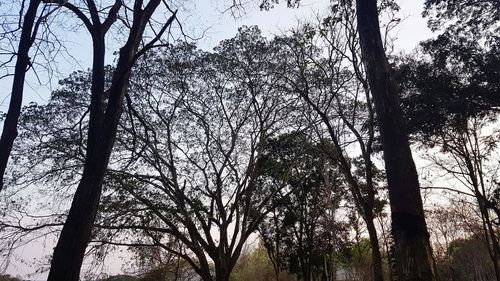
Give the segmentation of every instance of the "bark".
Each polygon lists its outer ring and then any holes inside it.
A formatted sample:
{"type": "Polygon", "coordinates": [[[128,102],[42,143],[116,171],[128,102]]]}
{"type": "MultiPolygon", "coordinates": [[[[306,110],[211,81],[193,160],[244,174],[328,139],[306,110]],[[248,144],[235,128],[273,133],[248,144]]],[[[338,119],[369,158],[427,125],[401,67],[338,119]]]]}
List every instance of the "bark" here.
{"type": "Polygon", "coordinates": [[[81,181],[78,186],[67,218],[55,249],[51,264],[48,280],[79,280],[79,274],[85,251],[88,242],[90,238],[92,226],[94,222],[99,201],[104,174],[109,160],[109,156],[107,152],[98,147],[101,139],[103,118],[104,108],[103,110],[104,81],[105,69],[104,71],[105,45],[104,34],[96,30],[93,35],[93,49],[94,55],[93,60],[90,113],[87,154],[81,181]]]}
{"type": "Polygon", "coordinates": [[[204,274],[200,274],[201,279],[204,281],[213,281],[212,276],[208,273],[209,274],[205,273],[204,274]]]}
{"type": "Polygon", "coordinates": [[[366,222],[370,242],[372,258],[372,272],[374,281],[383,281],[384,279],[383,268],[382,263],[382,259],[378,237],[374,222],[372,214],[366,217],[365,224],[366,222]]]}
{"type": "Polygon", "coordinates": [[[483,226],[483,232],[487,247],[490,258],[491,258],[495,274],[496,280],[500,281],[500,251],[497,237],[493,226],[490,217],[488,208],[485,207],[484,201],[479,199],[481,195],[480,195],[475,176],[473,178],[471,177],[475,190],[476,194],[476,198],[478,199],[479,207],[480,212],[483,226]]]}
{"type": "Polygon", "coordinates": [[[491,244],[491,252],[492,252],[491,256],[496,278],[497,281],[500,281],[500,252],[498,242],[495,231],[490,218],[489,216],[488,209],[484,208],[484,212],[482,209],[483,215],[483,219],[486,225],[487,229],[486,234],[485,232],[487,239],[491,244]],[[488,238],[489,235],[489,239],[488,238]]]}
{"type": "Polygon", "coordinates": [[[91,236],[92,227],[94,222],[99,204],[103,181],[112,150],[122,109],[123,99],[128,87],[131,66],[135,60],[145,27],[156,7],[160,4],[160,0],[151,0],[143,10],[141,1],[137,1],[133,11],[134,15],[132,26],[126,44],[121,48],[117,66],[112,78],[111,86],[107,92],[109,96],[105,111],[102,110],[104,103],[104,54],[105,50],[104,39],[105,27],[99,23],[98,19],[94,20],[95,29],[93,33],[94,45],[94,60],[93,79],[92,90],[91,111],[89,123],[88,148],[82,178],[77,188],[70,210],[53,255],[48,281],[58,281],[62,280],[73,281],[79,280],[79,275],[86,247],[91,236]]]}
{"type": "Polygon", "coordinates": [[[358,28],[363,59],[366,69],[371,91],[374,98],[383,149],[389,192],[392,222],[392,230],[394,241],[395,270],[396,280],[415,281],[425,281],[436,280],[430,243],[424,215],[417,174],[404,125],[395,83],[391,73],[391,68],[386,57],[381,38],[376,0],[356,0],[358,28]]]}
{"type": "Polygon", "coordinates": [[[13,144],[17,136],[17,126],[21,111],[24,87],[25,75],[30,62],[29,51],[33,43],[33,37],[37,34],[32,34],[35,24],[38,8],[42,0],[30,0],[29,5],[23,20],[22,30],[17,53],[17,59],[15,67],[9,108],[4,122],[2,134],[0,138],[0,193],[3,188],[4,182],[4,176],[8,161],[12,150],[13,144]]]}
{"type": "Polygon", "coordinates": [[[215,264],[215,281],[229,281],[230,274],[231,272],[229,264],[223,261],[220,262],[215,264]]]}

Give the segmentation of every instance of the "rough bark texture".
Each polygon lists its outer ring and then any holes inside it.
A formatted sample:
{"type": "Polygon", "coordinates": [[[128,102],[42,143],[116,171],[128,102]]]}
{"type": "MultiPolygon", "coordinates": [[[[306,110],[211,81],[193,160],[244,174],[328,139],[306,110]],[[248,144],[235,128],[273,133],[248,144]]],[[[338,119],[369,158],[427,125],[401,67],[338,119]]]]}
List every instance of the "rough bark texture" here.
{"type": "Polygon", "coordinates": [[[384,153],[384,158],[388,182],[392,221],[392,231],[394,240],[395,280],[416,281],[429,281],[436,280],[431,249],[424,215],[417,174],[404,125],[395,84],[391,72],[391,68],[387,60],[381,39],[376,0],[356,0],[358,28],[363,58],[366,69],[371,90],[375,101],[375,105],[384,153]]]}
{"type": "Polygon", "coordinates": [[[86,248],[91,236],[92,227],[95,219],[101,194],[103,181],[112,150],[122,109],[123,99],[128,87],[130,68],[134,61],[146,25],[156,7],[160,4],[160,0],[151,0],[142,11],[142,1],[138,0],[134,7],[134,18],[127,42],[121,49],[116,69],[113,75],[111,85],[108,91],[109,97],[104,112],[104,54],[105,50],[104,39],[105,28],[94,19],[95,28],[93,33],[94,47],[94,55],[91,108],[89,124],[87,155],[81,180],[78,186],[65,224],[63,228],[53,255],[48,281],[78,281],[81,267],[86,248]]]}
{"type": "Polygon", "coordinates": [[[17,136],[17,125],[21,110],[23,95],[25,77],[26,71],[30,62],[29,51],[33,43],[32,34],[35,23],[38,8],[42,0],[30,0],[29,5],[23,20],[21,37],[20,38],[17,54],[17,59],[14,72],[11,96],[9,107],[3,126],[3,130],[0,139],[0,193],[3,188],[4,182],[4,176],[7,165],[12,149],[14,141],[17,136]]]}

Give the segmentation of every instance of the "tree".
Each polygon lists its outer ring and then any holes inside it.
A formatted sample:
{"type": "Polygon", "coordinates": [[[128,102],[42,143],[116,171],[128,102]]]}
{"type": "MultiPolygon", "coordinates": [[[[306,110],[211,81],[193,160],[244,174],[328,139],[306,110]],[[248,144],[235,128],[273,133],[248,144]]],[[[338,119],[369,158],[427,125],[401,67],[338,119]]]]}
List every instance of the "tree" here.
{"type": "MultiPolygon", "coordinates": [[[[266,250],[261,241],[260,240],[257,248],[251,249],[247,252],[242,255],[239,260],[231,276],[230,281],[248,281],[257,280],[268,281],[272,281],[275,276],[274,275],[273,268],[269,259],[267,255],[266,250]]],[[[292,275],[282,272],[280,275],[280,280],[285,281],[297,281],[292,275]]]]}
{"type": "MultiPolygon", "coordinates": [[[[440,280],[453,280],[452,275],[453,271],[451,251],[449,250],[452,243],[460,239],[465,239],[472,234],[466,225],[467,223],[458,211],[458,209],[465,208],[456,202],[442,206],[438,206],[426,211],[426,216],[431,236],[431,240],[435,254],[436,266],[437,272],[440,280]]],[[[474,215],[467,218],[474,220],[474,215]]]]}
{"type": "Polygon", "coordinates": [[[261,162],[268,137],[283,130],[292,101],[284,103],[273,86],[282,74],[272,67],[278,58],[256,28],[242,28],[236,37],[222,42],[214,54],[201,52],[191,45],[181,44],[165,54],[157,53],[141,64],[141,71],[132,79],[130,95],[130,118],[121,124],[116,153],[122,156],[116,160],[106,179],[106,191],[96,227],[102,230],[96,234],[96,239],[105,244],[155,246],[182,257],[204,281],[228,280],[248,238],[273,207],[272,199],[278,192],[286,192],[283,184],[263,187],[257,184],[261,162]],[[172,238],[182,244],[181,250],[171,243],[172,238]]]}
{"type": "Polygon", "coordinates": [[[355,20],[354,10],[347,8],[340,8],[322,20],[317,25],[307,24],[292,36],[282,39],[286,56],[294,59],[287,61],[291,75],[287,77],[285,84],[289,91],[298,95],[304,100],[304,112],[309,112],[310,116],[304,118],[308,120],[313,135],[323,146],[323,152],[340,171],[350,192],[352,203],[366,224],[371,243],[374,280],[383,280],[382,258],[378,236],[374,221],[383,206],[384,202],[378,199],[379,185],[381,174],[373,163],[376,136],[375,115],[370,91],[361,60],[355,20]]]}
{"type": "Polygon", "coordinates": [[[435,280],[432,252],[429,241],[429,236],[426,225],[417,173],[410,149],[399,101],[397,88],[393,76],[391,67],[386,57],[380,33],[377,4],[377,0],[356,0],[357,23],[363,60],[366,70],[371,92],[374,99],[384,156],[388,185],[392,222],[392,231],[394,242],[395,272],[397,280],[435,280]]]}
{"type": "Polygon", "coordinates": [[[286,181],[292,191],[286,195],[278,193],[273,200],[276,206],[265,221],[259,226],[259,231],[274,267],[276,279],[280,277],[280,272],[285,270],[296,275],[301,280],[332,279],[330,275],[336,273],[335,258],[335,252],[346,238],[347,234],[345,225],[341,222],[336,221],[336,215],[344,196],[340,176],[334,166],[322,152],[320,148],[310,143],[305,135],[298,132],[284,135],[275,140],[269,140],[267,153],[263,159],[264,164],[263,175],[270,177],[278,181],[286,181]],[[287,172],[293,166],[292,173],[287,172]],[[284,174],[288,175],[283,179],[284,174]]]}
{"type": "MultiPolygon", "coordinates": [[[[344,8],[351,9],[355,6],[357,22],[357,28],[362,54],[362,60],[366,70],[369,87],[375,103],[375,109],[380,132],[387,178],[392,221],[392,232],[394,240],[394,249],[396,278],[403,280],[435,280],[431,249],[424,214],[417,173],[411,152],[399,102],[397,88],[392,73],[391,67],[386,56],[380,30],[378,0],[368,0],[346,1],[342,0],[334,2],[334,9],[344,8]]],[[[262,6],[266,8],[277,1],[264,0],[262,6]]],[[[396,5],[391,1],[383,1],[380,5],[396,5]]],[[[288,0],[287,3],[296,3],[296,1],[288,0]]]]}
{"type": "Polygon", "coordinates": [[[29,3],[28,8],[24,17],[22,31],[18,49],[18,57],[16,64],[8,113],[5,118],[2,134],[0,138],[0,192],[3,187],[3,179],[8,160],[12,149],[13,143],[17,135],[17,124],[21,108],[25,74],[29,63],[28,51],[33,43],[33,37],[32,32],[35,25],[36,17],[38,8],[42,0],[31,0],[29,3]]]}
{"type": "Polygon", "coordinates": [[[433,39],[421,43],[421,54],[418,58],[402,57],[396,64],[396,80],[401,91],[402,106],[408,128],[411,135],[416,138],[423,138],[428,141],[438,134],[443,124],[455,127],[459,127],[465,117],[481,118],[497,113],[500,103],[499,91],[500,87],[500,68],[498,67],[500,50],[497,46],[483,47],[479,42],[478,37],[465,40],[461,34],[444,33],[433,39]]]}
{"type": "Polygon", "coordinates": [[[196,273],[192,269],[190,265],[179,256],[168,252],[162,251],[162,249],[157,247],[130,247],[130,249],[134,255],[132,262],[132,270],[136,276],[139,276],[138,281],[145,281],[167,280],[178,281],[183,281],[192,280],[196,277],[196,273]]]}
{"type": "Polygon", "coordinates": [[[88,133],[85,161],[82,176],[54,253],[48,280],[78,280],[80,270],[86,247],[89,241],[93,224],[99,203],[103,180],[110,158],[122,109],[123,100],[127,91],[131,68],[139,56],[156,43],[175,17],[175,13],[167,20],[165,24],[153,39],[145,46],[139,50],[146,27],[148,23],[161,1],[153,0],[144,4],[142,0],[136,0],[132,7],[127,7],[132,13],[132,22],[127,24],[130,29],[126,42],[121,49],[109,88],[105,91],[105,35],[117,19],[117,14],[123,5],[121,1],[115,1],[108,11],[106,18],[102,21],[100,16],[101,12],[94,1],[87,1],[86,9],[77,7],[67,1],[61,1],[56,3],[70,10],[80,19],[91,35],[93,46],[93,54],[92,77],[88,133]],[[84,14],[88,8],[89,16],[84,14]]]}
{"type": "Polygon", "coordinates": [[[497,229],[494,223],[499,214],[495,194],[497,190],[497,164],[492,156],[497,154],[497,146],[498,132],[491,128],[497,118],[498,94],[498,78],[494,74],[498,71],[496,49],[484,50],[478,43],[470,42],[464,47],[463,42],[450,34],[445,34],[432,41],[424,42],[424,49],[429,56],[425,62],[412,60],[411,65],[402,66],[399,79],[407,81],[400,84],[405,93],[403,101],[411,129],[415,135],[425,140],[422,144],[427,147],[437,146],[442,154],[434,154],[429,157],[437,166],[458,182],[457,186],[449,189],[455,189],[462,194],[467,194],[467,200],[473,197],[483,223],[483,232],[498,280],[500,275],[500,252],[497,229]]]}
{"type": "Polygon", "coordinates": [[[448,250],[451,257],[451,280],[463,281],[468,280],[494,280],[494,272],[492,262],[486,254],[488,252],[485,248],[483,241],[474,236],[463,239],[458,239],[451,242],[448,250]]]}
{"type": "Polygon", "coordinates": [[[454,31],[460,33],[465,32],[476,35],[480,34],[485,35],[488,37],[496,32],[497,32],[496,28],[490,29],[490,27],[494,27],[499,20],[500,12],[500,5],[498,1],[491,0],[475,1],[469,0],[461,1],[439,0],[426,0],[424,6],[425,7],[424,16],[429,17],[429,26],[435,30],[445,27],[447,22],[455,21],[452,25],[449,25],[445,28],[449,31],[456,30],[454,31]]]}
{"type": "MultiPolygon", "coordinates": [[[[279,133],[289,123],[289,114],[293,109],[294,100],[284,103],[279,96],[280,89],[275,86],[276,81],[283,74],[279,68],[273,68],[279,58],[256,28],[244,28],[238,37],[222,43],[215,53],[204,53],[189,44],[179,44],[144,58],[133,69],[125,106],[125,119],[120,120],[112,164],[106,175],[102,202],[90,241],[93,249],[99,246],[157,247],[183,257],[204,280],[227,279],[249,235],[256,230],[259,223],[273,207],[270,200],[281,186],[263,189],[256,186],[260,159],[268,136],[279,133]],[[172,244],[174,240],[184,245],[172,244]]],[[[89,99],[87,92],[92,80],[92,73],[78,72],[61,82],[62,87],[53,93],[48,105],[31,105],[26,107],[21,124],[22,137],[14,157],[16,163],[23,163],[27,170],[18,172],[20,181],[55,183],[59,186],[73,185],[84,168],[86,143],[83,136],[90,123],[87,105],[89,99]]],[[[24,227],[16,221],[3,224],[7,228],[34,231],[44,227],[61,225],[61,217],[57,215],[44,222],[33,226],[24,227]]],[[[111,84],[109,77],[115,70],[108,66],[104,83],[111,84]]]]}
{"type": "MultiPolygon", "coordinates": [[[[12,54],[10,58],[0,64],[0,67],[6,67],[15,55],[17,57],[14,69],[11,94],[8,110],[4,118],[2,133],[0,137],[0,193],[4,185],[4,175],[14,142],[17,136],[17,124],[21,111],[26,73],[28,69],[33,67],[34,61],[29,56],[30,50],[34,44],[42,45],[37,37],[40,27],[44,25],[50,15],[58,9],[51,9],[46,5],[39,11],[43,0],[29,0],[29,2],[23,0],[21,3],[19,24],[18,28],[11,30],[3,26],[5,33],[0,33],[0,38],[8,41],[18,39],[8,36],[15,34],[17,30],[21,30],[17,50],[12,54]],[[28,3],[26,11],[23,10],[28,3]]],[[[7,72],[6,76],[10,75],[7,72]]]]}
{"type": "Polygon", "coordinates": [[[370,241],[366,239],[360,239],[359,241],[345,248],[341,253],[340,261],[342,266],[346,272],[346,274],[350,280],[371,280],[371,260],[372,256],[370,253],[370,241]]]}
{"type": "MultiPolygon", "coordinates": [[[[427,95],[432,92],[436,95],[436,99],[443,104],[452,106],[437,107],[438,112],[434,115],[443,117],[444,121],[437,125],[434,120],[426,122],[426,118],[413,120],[413,125],[422,124],[421,129],[416,129],[426,136],[426,141],[423,145],[440,148],[440,154],[428,155],[435,165],[460,183],[450,189],[454,189],[463,194],[466,187],[467,199],[474,198],[483,223],[484,234],[494,265],[497,279],[500,266],[499,259],[500,250],[496,227],[493,222],[498,214],[498,208],[495,196],[497,188],[497,163],[493,159],[497,152],[497,146],[498,132],[490,128],[495,117],[489,109],[483,109],[481,98],[474,98],[475,95],[481,95],[481,91],[470,91],[477,85],[483,85],[483,83],[468,82],[460,77],[463,73],[456,72],[456,74],[450,76],[455,83],[441,87],[436,84],[440,91],[434,91],[430,88],[421,88],[423,95],[427,95]],[[455,111],[445,115],[442,113],[451,109],[455,111]],[[441,89],[450,89],[449,94],[441,89]]],[[[422,97],[417,92],[411,91],[416,95],[405,98],[418,106],[414,108],[426,108],[431,114],[430,108],[425,101],[422,105],[419,101],[422,97]]],[[[487,104],[486,108],[490,108],[492,104],[487,104]]],[[[416,83],[422,85],[421,81],[416,83]]]]}

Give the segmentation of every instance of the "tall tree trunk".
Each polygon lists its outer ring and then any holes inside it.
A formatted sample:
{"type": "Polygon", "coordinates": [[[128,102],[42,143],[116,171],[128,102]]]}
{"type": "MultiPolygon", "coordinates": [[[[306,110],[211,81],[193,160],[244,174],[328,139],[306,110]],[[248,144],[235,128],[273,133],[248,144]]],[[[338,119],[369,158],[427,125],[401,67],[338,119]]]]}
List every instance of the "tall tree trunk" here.
{"type": "Polygon", "coordinates": [[[104,35],[97,27],[93,34],[93,61],[89,128],[87,140],[87,151],[83,174],[74,196],[70,210],[53,254],[48,280],[79,280],[80,269],[83,261],[85,250],[91,235],[92,226],[95,220],[101,192],[103,179],[111,151],[107,152],[103,151],[99,147],[103,140],[102,132],[104,113],[103,102],[103,98],[105,86],[105,72],[104,68],[105,60],[105,42],[104,35]]]}
{"type": "MultiPolygon", "coordinates": [[[[121,48],[116,69],[113,74],[111,85],[108,91],[109,96],[105,112],[100,110],[103,104],[104,91],[99,95],[93,95],[104,88],[104,71],[102,71],[102,80],[95,76],[99,84],[92,94],[91,113],[89,123],[88,148],[82,178],[77,188],[70,210],[53,255],[48,281],[78,281],[81,266],[87,245],[91,236],[92,227],[97,213],[104,177],[113,147],[119,121],[122,111],[124,96],[128,88],[131,67],[133,63],[147,23],[153,13],[160,3],[160,0],[152,0],[147,4],[146,9],[142,9],[142,1],[136,1],[134,8],[134,18],[126,44],[121,48]]],[[[100,32],[102,28],[97,28],[97,33],[94,32],[93,36],[102,36],[102,40],[94,40],[94,51],[99,51],[93,55],[98,57],[98,61],[94,60],[96,69],[100,71],[104,69],[104,59],[101,67],[100,62],[104,55],[104,32],[100,32]]]]}
{"type": "Polygon", "coordinates": [[[71,208],[55,249],[48,278],[49,281],[64,280],[78,281],[81,266],[86,248],[91,235],[92,227],[95,219],[100,197],[103,179],[109,157],[105,157],[104,152],[101,157],[88,157],[89,168],[85,169],[83,175],[72,203],[71,208]]]}
{"type": "Polygon", "coordinates": [[[413,281],[429,281],[436,280],[431,248],[424,215],[417,172],[411,153],[407,136],[404,125],[395,83],[391,72],[391,68],[386,57],[381,38],[376,0],[357,0],[356,4],[358,28],[363,59],[367,72],[368,79],[374,99],[383,148],[388,183],[392,222],[392,230],[394,241],[394,248],[396,280],[413,281]]]}
{"type": "Polygon", "coordinates": [[[21,110],[26,71],[30,62],[29,51],[33,43],[35,34],[32,34],[34,27],[38,8],[42,0],[30,0],[29,5],[23,20],[22,30],[17,53],[17,59],[15,67],[10,101],[8,111],[3,126],[3,130],[0,139],[0,193],[3,188],[4,182],[4,176],[7,165],[12,149],[14,141],[17,136],[17,125],[21,110]]]}
{"type": "Polygon", "coordinates": [[[216,279],[214,280],[219,281],[229,281],[229,275],[216,275],[216,279]]]}
{"type": "Polygon", "coordinates": [[[482,216],[483,224],[483,230],[489,253],[491,259],[493,264],[496,280],[500,281],[500,253],[499,246],[496,234],[489,215],[489,211],[479,199],[479,208],[482,216]]]}
{"type": "Polygon", "coordinates": [[[370,242],[372,258],[372,272],[374,281],[383,281],[384,279],[382,260],[378,238],[377,232],[375,226],[373,217],[370,213],[370,215],[366,217],[365,224],[366,222],[370,242]]]}

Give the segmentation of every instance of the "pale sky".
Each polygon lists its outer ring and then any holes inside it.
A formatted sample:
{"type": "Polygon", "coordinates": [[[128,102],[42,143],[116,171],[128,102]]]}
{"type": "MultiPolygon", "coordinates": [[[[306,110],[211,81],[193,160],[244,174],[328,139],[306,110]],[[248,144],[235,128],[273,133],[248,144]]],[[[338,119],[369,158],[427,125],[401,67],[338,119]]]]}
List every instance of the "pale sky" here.
{"type": "MultiPolygon", "coordinates": [[[[178,16],[186,33],[200,39],[198,41],[198,47],[209,50],[216,46],[221,40],[233,37],[237,32],[238,28],[243,25],[258,25],[265,37],[283,33],[288,29],[296,26],[299,19],[305,19],[324,14],[328,5],[328,1],[308,0],[302,0],[300,9],[288,9],[284,1],[269,11],[260,11],[257,6],[258,1],[250,2],[253,4],[247,4],[244,12],[239,13],[238,17],[234,18],[229,11],[222,12],[225,8],[222,0],[210,0],[202,4],[184,1],[183,7],[179,9],[178,16]]],[[[78,70],[85,70],[91,67],[91,49],[90,38],[85,30],[81,29],[78,34],[72,33],[61,34],[69,50],[69,55],[62,55],[57,58],[56,64],[60,73],[49,82],[42,73],[42,80],[45,84],[40,86],[38,81],[32,73],[28,73],[24,102],[25,105],[33,101],[41,103],[46,102],[49,96],[50,90],[57,87],[57,80],[63,78],[73,71],[78,70]]],[[[404,19],[392,34],[396,38],[394,50],[410,52],[420,41],[430,37],[432,33],[426,26],[426,22],[421,16],[423,0],[399,0],[401,10],[398,17],[404,19]]],[[[6,94],[10,94],[10,79],[2,79],[0,83],[0,88],[4,89],[0,95],[0,111],[6,112],[9,98],[6,94]]],[[[110,47],[107,52],[107,62],[113,63],[114,58],[113,52],[120,48],[109,39],[110,47]]]]}
{"type": "MultiPolygon", "coordinates": [[[[222,39],[230,38],[235,35],[239,26],[244,25],[258,25],[263,32],[263,36],[270,36],[274,34],[280,34],[288,29],[297,25],[297,19],[309,18],[316,14],[324,14],[329,1],[302,0],[302,7],[298,9],[288,9],[284,2],[269,11],[259,11],[256,5],[247,7],[246,14],[242,14],[236,19],[228,12],[221,14],[223,0],[210,0],[205,4],[186,3],[184,9],[179,11],[179,16],[186,32],[192,34],[196,37],[204,34],[203,38],[199,40],[199,46],[204,49],[210,49],[217,45],[222,39]]],[[[395,42],[395,50],[409,52],[421,41],[432,36],[432,32],[426,27],[426,21],[421,16],[423,0],[398,0],[401,7],[399,16],[404,19],[396,29],[393,35],[397,38],[395,42]]],[[[76,58],[77,62],[70,59],[59,59],[58,63],[62,78],[74,70],[85,70],[90,67],[91,58],[90,37],[82,30],[80,35],[68,34],[66,39],[70,44],[71,55],[76,58]]],[[[31,74],[28,81],[30,85],[26,89],[24,104],[34,101],[43,103],[49,98],[50,88],[57,87],[57,81],[53,81],[51,86],[36,86],[37,82],[31,74]]],[[[29,261],[51,254],[51,246],[49,242],[45,248],[40,245],[30,245],[17,251],[17,256],[29,261]]],[[[27,274],[32,273],[37,269],[19,261],[13,261],[7,272],[12,275],[17,275],[28,278],[27,274]]],[[[8,94],[10,90],[10,82],[7,78],[0,82],[0,86],[3,90],[0,94],[0,111],[6,111],[8,104],[8,94]]],[[[120,273],[121,262],[109,263],[109,273],[120,273]]],[[[29,276],[30,279],[42,280],[46,278],[46,274],[29,276]]],[[[113,50],[109,50],[107,59],[111,63],[114,57],[112,55],[113,50]]]]}

